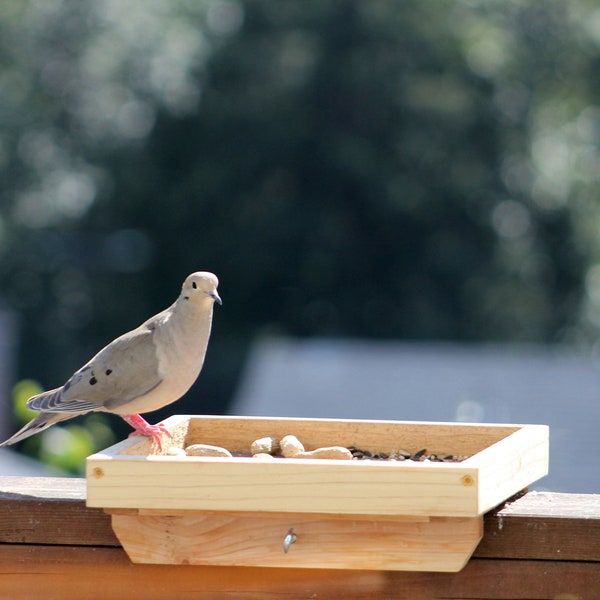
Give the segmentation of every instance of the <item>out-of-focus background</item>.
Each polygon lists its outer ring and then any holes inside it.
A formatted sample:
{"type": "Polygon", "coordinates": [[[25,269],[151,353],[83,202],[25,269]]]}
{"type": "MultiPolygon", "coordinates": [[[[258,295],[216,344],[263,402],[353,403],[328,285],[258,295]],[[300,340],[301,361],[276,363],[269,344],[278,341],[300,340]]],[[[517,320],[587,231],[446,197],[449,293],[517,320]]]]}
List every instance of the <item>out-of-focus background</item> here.
{"type": "MultiPolygon", "coordinates": [[[[600,359],[596,359],[600,317],[600,11],[596,1],[456,0],[246,0],[5,0],[0,5],[0,431],[5,438],[28,419],[23,402],[36,390],[57,386],[107,342],[172,303],[186,274],[207,269],[219,274],[224,305],[216,308],[212,338],[202,377],[182,401],[148,417],[154,421],[174,413],[226,413],[469,421],[550,423],[552,430],[551,474],[541,484],[558,491],[600,491],[600,359]]],[[[2,450],[2,468],[28,469],[18,461],[30,454],[61,472],[78,472],[85,455],[129,433],[118,418],[91,414],[21,443],[19,455],[2,450]]]]}

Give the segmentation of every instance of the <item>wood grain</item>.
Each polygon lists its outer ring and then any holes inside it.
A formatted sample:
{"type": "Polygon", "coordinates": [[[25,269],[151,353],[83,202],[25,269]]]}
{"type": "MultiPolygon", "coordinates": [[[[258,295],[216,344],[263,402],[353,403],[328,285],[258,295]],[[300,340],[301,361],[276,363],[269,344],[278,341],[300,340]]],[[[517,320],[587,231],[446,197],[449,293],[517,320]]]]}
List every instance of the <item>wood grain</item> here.
{"type": "MultiPolygon", "coordinates": [[[[321,446],[339,445],[363,447],[375,452],[388,452],[393,449],[404,448],[415,451],[425,448],[431,453],[452,453],[464,455],[474,454],[499,441],[519,429],[519,425],[489,425],[471,424],[341,419],[311,419],[244,417],[201,417],[188,415],[189,421],[186,443],[205,443],[214,444],[225,443],[231,451],[247,452],[253,440],[267,435],[281,438],[288,434],[296,435],[308,451],[321,446]]],[[[181,423],[179,414],[173,423],[181,423]]]]}
{"type": "Polygon", "coordinates": [[[37,478],[0,477],[0,542],[10,543],[61,544],[72,544],[98,546],[115,546],[119,543],[111,528],[110,517],[102,510],[85,507],[86,485],[83,479],[41,477],[37,478]]]}
{"type": "Polygon", "coordinates": [[[596,600],[600,597],[600,564],[579,562],[529,561],[474,559],[459,573],[427,573],[309,569],[271,569],[244,567],[217,567],[132,564],[121,548],[109,548],[8,545],[1,547],[0,570],[0,597],[15,600],[39,598],[43,588],[43,600],[83,600],[101,598],[105,600],[150,600],[210,598],[216,600],[307,600],[317,598],[332,600],[596,600]]]}
{"type": "Polygon", "coordinates": [[[250,458],[185,458],[156,456],[144,458],[129,457],[110,459],[88,458],[88,505],[96,507],[189,510],[213,510],[263,512],[305,512],[345,514],[380,514],[472,517],[478,514],[476,469],[454,464],[430,463],[412,463],[400,466],[387,461],[380,462],[291,459],[260,461],[250,458]]]}
{"type": "Polygon", "coordinates": [[[478,465],[478,508],[479,512],[487,512],[511,496],[547,474],[548,470],[549,440],[549,431],[547,426],[524,426],[496,443],[487,447],[470,459],[464,462],[465,466],[478,465]]]}
{"type": "Polygon", "coordinates": [[[484,519],[484,536],[476,550],[474,556],[478,557],[527,559],[600,561],[600,494],[561,494],[546,492],[531,492],[514,501],[510,502],[487,514],[484,519]]]}
{"type": "Polygon", "coordinates": [[[441,571],[455,572],[463,568],[482,536],[482,518],[389,518],[379,521],[370,517],[293,514],[283,516],[234,512],[230,513],[207,513],[183,516],[113,514],[112,526],[129,556],[135,563],[217,565],[388,570],[441,571]],[[283,550],[283,540],[291,529],[297,539],[286,554],[283,550]]]}

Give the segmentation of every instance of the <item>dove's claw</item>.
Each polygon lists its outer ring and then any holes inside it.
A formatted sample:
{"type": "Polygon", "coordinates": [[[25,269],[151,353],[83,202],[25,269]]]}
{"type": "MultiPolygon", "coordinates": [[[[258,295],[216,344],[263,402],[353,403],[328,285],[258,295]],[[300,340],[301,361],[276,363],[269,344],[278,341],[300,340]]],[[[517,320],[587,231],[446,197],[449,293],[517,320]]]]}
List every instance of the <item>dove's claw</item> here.
{"type": "Polygon", "coordinates": [[[172,439],[172,435],[165,425],[161,423],[154,425],[148,423],[144,418],[136,414],[134,415],[126,415],[121,417],[136,430],[129,435],[140,435],[150,437],[155,441],[159,449],[162,449],[161,435],[165,435],[172,439]]]}

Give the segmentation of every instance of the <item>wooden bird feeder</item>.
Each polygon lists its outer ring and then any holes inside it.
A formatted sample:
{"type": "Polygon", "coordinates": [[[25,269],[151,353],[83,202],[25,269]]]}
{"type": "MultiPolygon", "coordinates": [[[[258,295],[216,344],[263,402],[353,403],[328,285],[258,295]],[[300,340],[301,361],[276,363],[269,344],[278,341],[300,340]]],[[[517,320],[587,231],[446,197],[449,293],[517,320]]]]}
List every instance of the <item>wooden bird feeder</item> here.
{"type": "Polygon", "coordinates": [[[87,458],[87,506],[103,508],[112,515],[112,527],[133,563],[433,571],[457,572],[465,565],[482,537],[483,514],[548,473],[548,426],[538,425],[506,425],[350,420],[187,416],[173,416],[164,422],[174,437],[159,450],[149,438],[132,437],[87,458]],[[223,446],[235,454],[247,453],[253,440],[267,436],[282,437],[291,433],[299,438],[308,450],[330,445],[353,446],[381,453],[400,448],[426,448],[428,453],[465,455],[463,462],[435,462],[275,458],[267,461],[239,455],[232,458],[167,456],[170,447],[182,448],[198,442],[223,446]]]}

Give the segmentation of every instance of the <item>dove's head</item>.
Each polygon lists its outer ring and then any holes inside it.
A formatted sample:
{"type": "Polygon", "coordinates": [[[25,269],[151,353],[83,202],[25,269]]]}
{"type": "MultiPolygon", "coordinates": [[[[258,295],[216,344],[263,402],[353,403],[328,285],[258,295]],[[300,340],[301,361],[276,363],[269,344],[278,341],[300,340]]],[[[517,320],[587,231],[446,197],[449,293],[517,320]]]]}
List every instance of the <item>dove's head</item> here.
{"type": "Polygon", "coordinates": [[[218,281],[217,277],[213,273],[207,272],[196,272],[189,275],[183,283],[181,297],[187,300],[200,304],[204,303],[207,299],[222,304],[222,301],[217,291],[218,281]]]}

